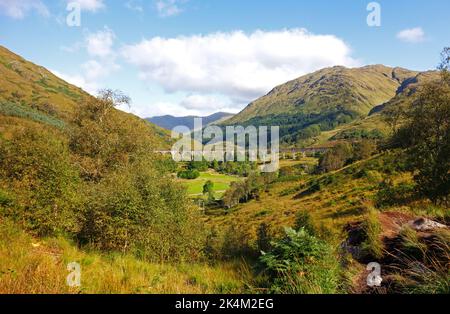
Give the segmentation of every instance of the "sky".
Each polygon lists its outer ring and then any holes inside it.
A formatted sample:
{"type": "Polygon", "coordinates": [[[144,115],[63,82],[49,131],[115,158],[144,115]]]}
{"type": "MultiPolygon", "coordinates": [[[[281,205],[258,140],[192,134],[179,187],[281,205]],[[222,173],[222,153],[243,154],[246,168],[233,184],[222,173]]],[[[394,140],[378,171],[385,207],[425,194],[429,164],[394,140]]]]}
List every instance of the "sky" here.
{"type": "Polygon", "coordinates": [[[446,0],[318,0],[312,1],[290,0],[49,0],[0,0],[0,44],[27,59],[48,69],[63,79],[95,95],[102,88],[119,89],[132,98],[131,108],[121,108],[142,117],[148,117],[167,114],[178,116],[191,115],[207,115],[219,111],[238,112],[251,102],[267,93],[275,86],[325,67],[339,65],[355,67],[371,64],[381,64],[423,71],[436,68],[441,50],[450,44],[450,1],[446,0]]]}

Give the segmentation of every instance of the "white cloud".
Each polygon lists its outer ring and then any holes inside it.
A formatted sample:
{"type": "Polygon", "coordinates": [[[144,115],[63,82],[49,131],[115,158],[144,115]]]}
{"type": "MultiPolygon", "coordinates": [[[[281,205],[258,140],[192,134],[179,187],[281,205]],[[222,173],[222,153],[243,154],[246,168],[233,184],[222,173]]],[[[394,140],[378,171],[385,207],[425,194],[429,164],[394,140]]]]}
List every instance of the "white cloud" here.
{"type": "Polygon", "coordinates": [[[94,12],[95,12],[105,7],[103,0],[67,0],[68,4],[70,2],[77,2],[80,4],[80,8],[83,10],[94,12]]]}
{"type": "Polygon", "coordinates": [[[70,75],[54,70],[49,70],[55,75],[67,82],[71,84],[81,88],[89,93],[94,94],[98,91],[99,87],[95,82],[88,82],[83,76],[78,74],[74,75],[70,75]]]}
{"type": "Polygon", "coordinates": [[[101,61],[93,60],[88,60],[87,62],[83,63],[81,67],[83,71],[86,80],[91,81],[97,81],[108,77],[112,73],[120,68],[119,65],[114,62],[114,60],[99,60],[101,61]]]}
{"type": "Polygon", "coordinates": [[[98,90],[104,87],[102,81],[115,71],[119,70],[119,66],[115,63],[111,61],[105,60],[98,61],[93,59],[89,60],[81,65],[81,71],[76,74],[71,74],[63,73],[59,71],[55,70],[51,70],[52,73],[66,81],[76,86],[81,88],[87,92],[94,95],[98,92],[98,90]]]}
{"type": "Polygon", "coordinates": [[[157,0],[155,4],[156,10],[157,8],[158,14],[162,17],[168,17],[177,15],[181,13],[182,11],[181,6],[180,8],[180,3],[185,2],[182,0],[157,0]]]}
{"type": "Polygon", "coordinates": [[[102,87],[102,81],[120,68],[119,64],[115,61],[117,56],[114,50],[114,42],[116,37],[113,31],[106,27],[104,29],[93,33],[88,33],[85,38],[84,43],[77,43],[70,47],[61,47],[64,51],[71,52],[77,51],[83,46],[91,59],[80,65],[80,72],[74,75],[70,75],[56,71],[52,71],[56,75],[77,86],[82,88],[91,94],[95,94],[102,87]]]}
{"type": "Polygon", "coordinates": [[[351,50],[347,44],[333,35],[318,35],[312,34],[303,29],[291,29],[278,31],[256,31],[250,34],[239,31],[227,33],[215,33],[207,35],[183,36],[172,38],[155,37],[123,48],[122,55],[128,62],[137,66],[140,72],[140,77],[150,85],[158,84],[168,93],[182,92],[197,95],[189,97],[178,104],[178,108],[191,109],[200,109],[195,107],[203,106],[221,107],[209,97],[200,100],[200,96],[220,95],[226,99],[225,105],[230,108],[241,108],[250,101],[265,94],[277,85],[324,67],[337,65],[356,66],[360,63],[351,57],[351,50]]]}
{"type": "Polygon", "coordinates": [[[143,12],[144,10],[141,0],[129,0],[125,3],[125,7],[131,10],[139,12],[143,12]]]}
{"type": "Polygon", "coordinates": [[[423,42],[425,39],[425,33],[421,27],[414,27],[416,28],[406,29],[401,31],[397,34],[397,38],[403,41],[411,43],[416,43],[423,42]]]}
{"type": "Polygon", "coordinates": [[[227,106],[223,100],[216,96],[210,95],[204,95],[192,94],[184,98],[180,103],[184,108],[193,110],[197,110],[201,111],[207,109],[214,110],[219,110],[227,106]]]}
{"type": "Polygon", "coordinates": [[[86,43],[87,51],[91,56],[96,57],[104,58],[113,55],[112,47],[115,39],[115,35],[113,31],[106,27],[104,29],[95,33],[89,34],[86,38],[86,43]]]}
{"type": "Polygon", "coordinates": [[[50,15],[49,11],[45,5],[41,0],[0,0],[0,11],[4,14],[13,18],[17,19],[21,19],[25,17],[30,11],[35,11],[39,14],[46,17],[50,15]]]}

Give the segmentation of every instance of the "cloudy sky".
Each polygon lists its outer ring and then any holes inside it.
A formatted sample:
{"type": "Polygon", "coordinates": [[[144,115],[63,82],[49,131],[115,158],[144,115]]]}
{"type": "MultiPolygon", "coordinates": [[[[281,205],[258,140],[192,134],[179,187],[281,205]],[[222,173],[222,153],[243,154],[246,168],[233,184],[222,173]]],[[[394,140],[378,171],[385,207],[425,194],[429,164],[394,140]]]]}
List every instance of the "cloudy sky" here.
{"type": "Polygon", "coordinates": [[[178,116],[191,114],[205,115],[220,111],[238,112],[253,100],[263,95],[279,84],[327,66],[340,65],[351,67],[379,63],[419,70],[433,69],[438,62],[440,50],[450,44],[450,18],[450,0],[416,0],[376,1],[380,9],[380,26],[370,26],[366,20],[374,6],[368,6],[371,1],[359,0],[328,1],[206,0],[0,0],[0,44],[31,61],[44,66],[62,78],[94,94],[98,89],[107,87],[122,90],[133,99],[130,111],[142,117],[169,114],[178,116]],[[72,21],[78,7],[80,11],[80,26],[67,25],[67,17],[72,21]]]}

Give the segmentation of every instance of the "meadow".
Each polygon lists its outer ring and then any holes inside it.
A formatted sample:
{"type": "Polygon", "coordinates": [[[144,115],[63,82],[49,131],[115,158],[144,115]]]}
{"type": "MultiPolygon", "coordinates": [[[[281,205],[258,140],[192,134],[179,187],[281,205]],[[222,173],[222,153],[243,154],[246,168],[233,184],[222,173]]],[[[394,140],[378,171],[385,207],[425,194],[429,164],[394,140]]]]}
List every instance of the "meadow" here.
{"type": "Polygon", "coordinates": [[[210,170],[206,172],[201,172],[199,178],[191,180],[185,179],[179,179],[187,188],[187,192],[190,197],[200,196],[203,195],[203,187],[206,182],[209,181],[213,182],[214,186],[213,188],[214,192],[215,198],[220,198],[224,193],[230,186],[231,182],[242,180],[240,177],[231,175],[223,174],[217,172],[210,170]]]}

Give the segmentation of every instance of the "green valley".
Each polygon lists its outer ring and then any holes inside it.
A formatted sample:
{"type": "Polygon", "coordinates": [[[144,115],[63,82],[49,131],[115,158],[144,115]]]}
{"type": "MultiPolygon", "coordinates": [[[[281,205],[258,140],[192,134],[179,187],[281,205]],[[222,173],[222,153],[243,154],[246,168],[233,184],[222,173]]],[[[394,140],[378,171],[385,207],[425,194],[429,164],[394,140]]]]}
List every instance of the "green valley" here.
{"type": "Polygon", "coordinates": [[[106,89],[93,96],[59,78],[44,68],[33,64],[0,46],[0,293],[44,294],[155,293],[339,294],[358,293],[450,293],[450,197],[450,149],[449,126],[450,110],[449,49],[445,49],[438,71],[420,72],[377,65],[354,68],[336,67],[323,69],[276,87],[268,94],[252,102],[240,113],[224,121],[221,125],[280,125],[281,148],[279,168],[271,173],[260,170],[265,161],[209,160],[176,162],[166,153],[174,141],[167,130],[117,108],[130,104],[130,98],[121,91],[106,89]],[[70,287],[65,282],[70,262],[82,266],[82,286],[70,287]],[[374,262],[382,267],[382,285],[367,285],[368,264],[374,262]]]}

